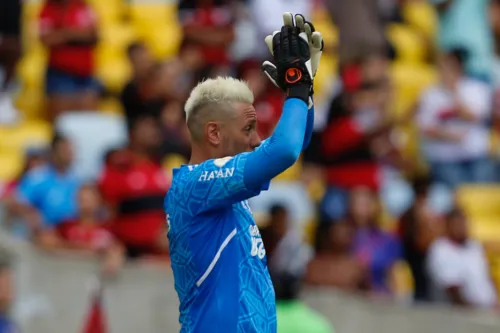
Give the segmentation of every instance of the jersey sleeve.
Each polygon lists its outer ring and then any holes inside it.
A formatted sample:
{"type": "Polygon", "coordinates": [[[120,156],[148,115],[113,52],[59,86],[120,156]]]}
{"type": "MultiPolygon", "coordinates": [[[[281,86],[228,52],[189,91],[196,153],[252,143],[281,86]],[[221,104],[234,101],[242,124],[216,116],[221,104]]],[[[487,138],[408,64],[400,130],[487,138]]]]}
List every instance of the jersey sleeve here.
{"type": "Polygon", "coordinates": [[[245,183],[245,168],[248,168],[247,159],[251,153],[243,153],[232,157],[227,157],[213,160],[209,160],[197,166],[187,166],[191,169],[185,179],[184,190],[187,193],[183,193],[191,209],[199,213],[224,207],[247,199],[257,195],[263,190],[268,190],[270,182],[266,182],[255,188],[249,188],[245,183]]]}

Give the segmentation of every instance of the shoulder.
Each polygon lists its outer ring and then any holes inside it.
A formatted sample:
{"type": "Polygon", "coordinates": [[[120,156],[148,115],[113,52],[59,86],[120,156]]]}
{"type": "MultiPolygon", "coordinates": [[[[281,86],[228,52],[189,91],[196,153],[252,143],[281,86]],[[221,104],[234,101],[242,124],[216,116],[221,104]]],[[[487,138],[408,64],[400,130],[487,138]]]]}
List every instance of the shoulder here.
{"type": "Polygon", "coordinates": [[[461,89],[464,93],[468,93],[472,96],[474,96],[477,98],[484,98],[492,94],[492,90],[489,85],[481,81],[473,79],[466,79],[461,82],[461,89]]]}
{"type": "Polygon", "coordinates": [[[51,167],[47,166],[40,166],[28,171],[21,181],[30,183],[34,185],[36,184],[40,184],[49,181],[53,178],[54,173],[51,167]]]}

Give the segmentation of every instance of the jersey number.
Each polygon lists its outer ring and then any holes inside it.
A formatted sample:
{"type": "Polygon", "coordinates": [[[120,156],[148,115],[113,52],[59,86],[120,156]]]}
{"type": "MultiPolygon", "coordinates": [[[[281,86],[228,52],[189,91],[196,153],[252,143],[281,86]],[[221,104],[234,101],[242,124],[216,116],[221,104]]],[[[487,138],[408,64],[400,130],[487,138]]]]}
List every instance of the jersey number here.
{"type": "Polygon", "coordinates": [[[256,238],[252,237],[252,246],[251,255],[254,256],[258,256],[259,259],[263,259],[265,257],[266,253],[264,246],[264,245],[261,238],[256,238]]]}

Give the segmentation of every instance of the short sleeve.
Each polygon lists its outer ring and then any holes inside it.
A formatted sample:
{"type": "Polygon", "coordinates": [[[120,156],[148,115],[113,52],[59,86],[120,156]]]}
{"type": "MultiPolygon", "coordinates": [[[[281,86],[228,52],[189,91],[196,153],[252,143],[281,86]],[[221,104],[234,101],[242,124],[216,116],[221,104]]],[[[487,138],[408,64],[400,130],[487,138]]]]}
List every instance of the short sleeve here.
{"type": "Polygon", "coordinates": [[[195,208],[196,212],[203,212],[224,207],[250,198],[257,195],[263,190],[267,190],[269,186],[269,182],[264,183],[260,188],[252,189],[247,188],[245,181],[245,168],[250,167],[246,162],[250,153],[244,153],[231,157],[227,157],[213,160],[209,160],[199,165],[193,166],[188,166],[189,172],[183,179],[183,194],[191,208],[195,208]]]}
{"type": "Polygon", "coordinates": [[[418,111],[416,116],[417,126],[421,131],[425,131],[432,127],[438,125],[439,121],[438,117],[436,117],[436,101],[434,101],[432,93],[428,91],[422,95],[419,104],[418,111]]]}
{"type": "Polygon", "coordinates": [[[439,287],[446,288],[454,286],[461,286],[463,273],[462,275],[461,265],[457,264],[454,254],[450,248],[445,244],[438,242],[431,247],[428,259],[428,266],[430,275],[433,280],[439,287]]]}
{"type": "Polygon", "coordinates": [[[477,117],[479,121],[484,121],[489,119],[492,109],[493,97],[491,88],[487,85],[480,82],[475,82],[469,86],[467,92],[469,92],[463,95],[466,96],[466,104],[469,108],[472,113],[477,117]]]}
{"type": "Polygon", "coordinates": [[[45,180],[43,174],[38,170],[34,170],[23,177],[19,183],[16,194],[17,200],[24,203],[31,205],[38,208],[43,198],[44,192],[43,187],[44,189],[45,180]]]}

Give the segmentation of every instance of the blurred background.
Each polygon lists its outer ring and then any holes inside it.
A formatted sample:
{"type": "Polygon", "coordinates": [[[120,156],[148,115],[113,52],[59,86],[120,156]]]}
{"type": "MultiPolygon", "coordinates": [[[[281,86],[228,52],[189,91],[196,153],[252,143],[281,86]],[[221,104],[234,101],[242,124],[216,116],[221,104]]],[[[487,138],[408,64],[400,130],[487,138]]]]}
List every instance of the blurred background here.
{"type": "Polygon", "coordinates": [[[169,262],[163,199],[170,185],[172,169],[188,161],[191,149],[182,107],[194,84],[205,78],[223,75],[245,79],[255,94],[259,134],[268,138],[280,116],[284,96],[263,76],[259,65],[269,57],[263,37],[282,26],[282,12],[303,13],[325,37],[325,48],[315,83],[315,128],[311,145],[294,166],[274,180],[269,191],[250,201],[267,251],[269,268],[277,291],[279,332],[421,332],[498,332],[500,328],[499,306],[500,264],[500,0],[0,0],[0,333],[20,326],[23,332],[176,332],[178,311],[169,262]]]}

